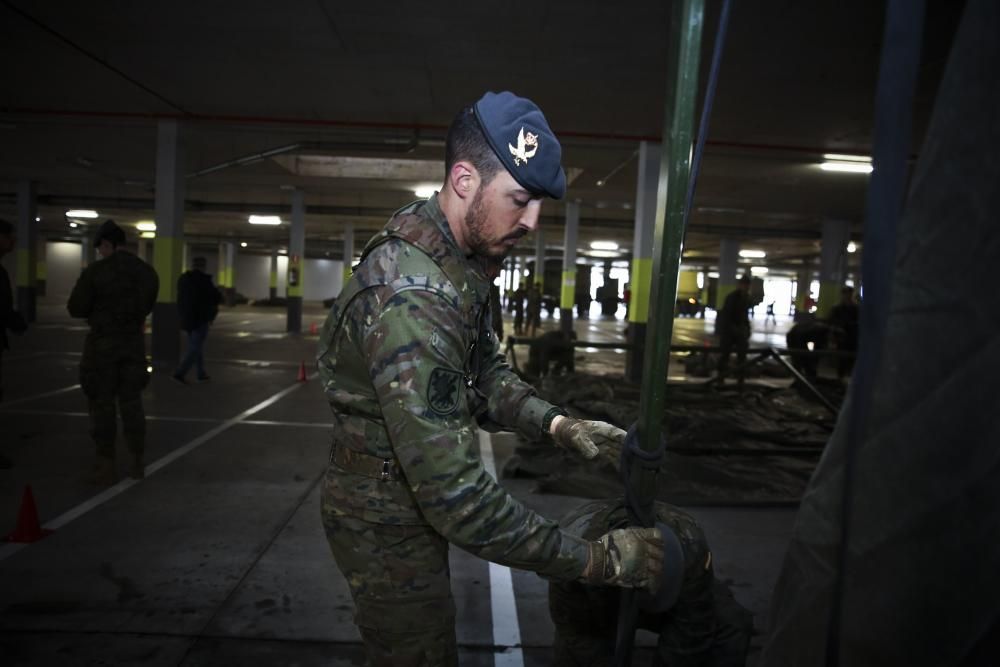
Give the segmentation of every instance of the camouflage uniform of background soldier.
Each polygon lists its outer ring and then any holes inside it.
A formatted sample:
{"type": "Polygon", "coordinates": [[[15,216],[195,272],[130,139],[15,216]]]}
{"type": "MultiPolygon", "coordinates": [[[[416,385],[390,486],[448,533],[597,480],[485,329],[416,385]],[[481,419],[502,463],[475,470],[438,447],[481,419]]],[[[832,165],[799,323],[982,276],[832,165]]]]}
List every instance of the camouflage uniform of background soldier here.
{"type": "MultiPolygon", "coordinates": [[[[652,664],[656,667],[740,667],[744,666],[753,628],[752,615],[735,600],[726,585],[715,579],[711,553],[703,532],[691,516],[677,508],[662,502],[656,502],[657,520],[670,528],[678,538],[684,554],[683,580],[677,600],[668,611],[656,614],[640,612],[637,626],[658,634],[656,653],[652,664]]],[[[549,588],[549,606],[556,633],[554,644],[555,667],[610,667],[613,663],[619,604],[619,591],[573,582],[551,582],[549,588]]],[[[592,502],[571,512],[559,521],[566,531],[587,539],[593,539],[610,530],[627,525],[627,516],[623,498],[592,502]]]]}
{"type": "Polygon", "coordinates": [[[123,249],[126,240],[124,232],[109,219],[101,227],[94,242],[103,258],[85,268],[73,288],[67,307],[71,317],[86,318],[91,329],[86,338],[80,366],[80,384],[88,400],[92,436],[96,444],[95,482],[106,486],[116,480],[115,443],[117,431],[116,404],[121,413],[125,439],[131,454],[130,476],[143,478],[145,421],[140,393],[149,381],[143,331],[145,319],[155,305],[158,289],[158,275],[147,263],[123,249]]]}
{"type": "Polygon", "coordinates": [[[457,116],[446,139],[446,178],[440,194],[401,209],[366,247],[359,265],[334,304],[322,330],[318,361],[320,376],[334,415],[333,448],[322,492],[322,519],[333,556],[349,585],[355,605],[355,617],[371,665],[456,665],[455,608],[450,589],[448,557],[449,542],[485,559],[561,579],[622,586],[653,587],[659,582],[664,547],[658,529],[624,529],[591,541],[572,536],[515,500],[487,473],[481,460],[477,427],[514,429],[533,440],[549,433],[556,444],[593,458],[599,445],[622,441],[625,433],[610,424],[572,419],[542,399],[506,367],[491,326],[487,294],[500,262],[523,234],[536,228],[542,195],[561,197],[566,189],[558,143],[535,104],[509,93],[489,94],[457,116]]]}

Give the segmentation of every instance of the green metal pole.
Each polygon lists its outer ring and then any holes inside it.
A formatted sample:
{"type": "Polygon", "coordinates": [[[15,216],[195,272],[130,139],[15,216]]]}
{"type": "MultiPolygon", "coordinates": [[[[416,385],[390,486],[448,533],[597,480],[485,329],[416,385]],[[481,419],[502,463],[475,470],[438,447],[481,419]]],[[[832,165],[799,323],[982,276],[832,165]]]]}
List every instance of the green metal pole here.
{"type": "MultiPolygon", "coordinates": [[[[701,40],[704,15],[704,0],[675,0],[671,27],[665,111],[664,138],[659,177],[655,223],[649,326],[645,350],[646,368],[642,379],[640,396],[639,441],[643,451],[652,452],[658,448],[662,431],[670,348],[684,231],[684,206],[690,174],[701,40]]],[[[653,525],[656,476],[637,463],[633,465],[632,480],[645,516],[640,517],[644,525],[653,525]]]]}
{"type": "MultiPolygon", "coordinates": [[[[644,452],[655,452],[660,445],[678,276],[684,233],[684,208],[691,166],[695,101],[698,90],[698,70],[705,0],[674,0],[670,33],[664,129],[655,221],[650,312],[645,347],[646,368],[642,378],[638,427],[639,445],[644,452]]],[[[632,521],[650,528],[655,522],[656,470],[645,466],[635,457],[629,472],[629,489],[633,503],[629,506],[632,521]]],[[[635,589],[624,589],[620,599],[614,663],[617,667],[630,666],[638,613],[638,597],[635,589]]]]}

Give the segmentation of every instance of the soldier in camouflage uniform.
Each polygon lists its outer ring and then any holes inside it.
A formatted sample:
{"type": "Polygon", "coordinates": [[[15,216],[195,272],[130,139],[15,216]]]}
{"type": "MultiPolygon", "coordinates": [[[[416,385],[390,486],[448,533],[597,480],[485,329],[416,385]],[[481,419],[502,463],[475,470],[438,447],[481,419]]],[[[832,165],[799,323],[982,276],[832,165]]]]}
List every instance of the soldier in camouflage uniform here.
{"type": "Polygon", "coordinates": [[[561,197],[566,189],[559,144],[536,105],[510,93],[488,94],[455,117],[446,142],[446,177],[440,194],[404,207],[366,247],[359,265],[332,308],[321,333],[318,361],[320,376],[334,415],[333,448],[322,492],[322,516],[331,551],[352,592],[359,628],[371,665],[456,665],[455,609],[450,590],[448,559],[449,542],[490,561],[537,572],[546,577],[620,586],[653,587],[658,583],[664,553],[658,529],[621,529],[591,541],[573,536],[515,500],[483,469],[476,428],[515,430],[532,439],[549,438],[557,445],[593,458],[599,445],[624,439],[624,432],[607,423],[576,420],[539,398],[506,367],[490,323],[488,289],[499,263],[523,235],[536,228],[542,196],[561,197]]]}
{"type": "MultiPolygon", "coordinates": [[[[727,586],[715,579],[708,542],[693,517],[678,508],[658,501],[655,508],[658,523],[666,525],[677,537],[684,555],[679,595],[667,611],[659,613],[639,612],[638,627],[659,634],[655,657],[651,664],[655,667],[740,667],[744,666],[753,628],[752,615],[735,600],[727,586]]],[[[549,608],[556,632],[554,643],[554,667],[610,667],[613,662],[619,607],[618,590],[596,587],[576,582],[551,582],[549,588],[549,608]]],[[[587,539],[594,539],[607,531],[627,525],[628,519],[623,498],[591,502],[570,512],[559,521],[566,531],[587,539]]]]}
{"type": "Polygon", "coordinates": [[[116,402],[121,414],[125,438],[131,454],[130,476],[141,479],[144,475],[144,448],[145,420],[140,393],[148,382],[143,330],[145,319],[155,305],[158,289],[158,275],[147,263],[124,250],[125,233],[109,219],[99,229],[94,243],[102,257],[84,270],[76,282],[67,305],[71,317],[86,318],[90,327],[80,365],[80,384],[87,398],[97,454],[94,475],[96,484],[107,485],[115,481],[116,402]]]}

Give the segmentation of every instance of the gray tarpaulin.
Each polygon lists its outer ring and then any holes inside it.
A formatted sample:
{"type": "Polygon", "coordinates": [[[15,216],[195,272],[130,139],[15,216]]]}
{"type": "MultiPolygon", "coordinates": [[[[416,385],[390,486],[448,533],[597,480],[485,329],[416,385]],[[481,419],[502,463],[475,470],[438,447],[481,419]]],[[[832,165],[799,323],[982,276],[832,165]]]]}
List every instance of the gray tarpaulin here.
{"type": "MultiPolygon", "coordinates": [[[[866,438],[858,446],[840,643],[840,665],[1000,665],[1000,1],[970,0],[958,31],[900,224],[886,340],[877,370],[866,438]]],[[[850,392],[841,418],[805,494],[772,604],[770,634],[760,663],[769,667],[823,665],[835,567],[847,429],[852,409],[850,392]]]]}

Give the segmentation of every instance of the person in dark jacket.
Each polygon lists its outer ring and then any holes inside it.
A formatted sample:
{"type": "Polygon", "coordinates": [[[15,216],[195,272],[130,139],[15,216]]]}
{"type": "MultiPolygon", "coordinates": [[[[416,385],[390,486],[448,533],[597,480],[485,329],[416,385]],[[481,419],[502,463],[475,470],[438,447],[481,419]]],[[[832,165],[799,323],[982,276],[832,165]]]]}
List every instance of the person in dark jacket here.
{"type": "Polygon", "coordinates": [[[195,257],[192,263],[192,269],[182,274],[178,280],[177,289],[181,328],[188,334],[188,344],[185,356],[173,376],[174,380],[186,385],[185,376],[192,365],[196,365],[196,378],[199,383],[210,379],[204,368],[203,349],[210,325],[217,316],[218,306],[223,297],[221,293],[212,282],[211,276],[205,273],[206,261],[204,257],[195,257]]]}
{"type": "MultiPolygon", "coordinates": [[[[19,312],[14,309],[11,285],[8,274],[4,268],[0,265],[0,380],[2,380],[2,355],[4,350],[8,349],[7,329],[19,335],[26,330],[27,324],[19,312]]],[[[0,259],[15,247],[16,241],[13,225],[7,221],[0,219],[0,259]]],[[[3,395],[2,383],[0,383],[0,402],[3,395]]]]}
{"type": "MultiPolygon", "coordinates": [[[[23,333],[27,327],[25,320],[14,308],[10,281],[6,270],[0,265],[0,402],[2,402],[3,393],[2,380],[2,353],[8,348],[7,329],[18,334],[23,333]]],[[[0,259],[15,246],[16,241],[13,226],[5,220],[0,219],[0,259]]],[[[10,468],[12,464],[9,459],[0,454],[0,469],[10,468]]]]}
{"type": "Polygon", "coordinates": [[[144,477],[144,455],[145,421],[141,393],[149,381],[145,351],[144,324],[156,301],[160,282],[155,270],[144,261],[125,250],[125,232],[110,219],[100,227],[94,242],[102,258],[84,269],[74,286],[66,308],[73,318],[87,318],[90,330],[86,338],[80,365],[80,385],[87,398],[97,456],[94,471],[94,482],[100,485],[112,485],[117,478],[115,459],[115,441],[118,432],[116,410],[120,413],[126,442],[132,457],[129,475],[137,480],[144,477]]]}

